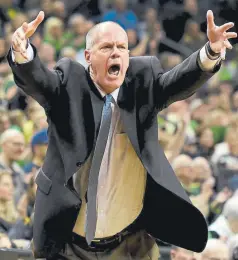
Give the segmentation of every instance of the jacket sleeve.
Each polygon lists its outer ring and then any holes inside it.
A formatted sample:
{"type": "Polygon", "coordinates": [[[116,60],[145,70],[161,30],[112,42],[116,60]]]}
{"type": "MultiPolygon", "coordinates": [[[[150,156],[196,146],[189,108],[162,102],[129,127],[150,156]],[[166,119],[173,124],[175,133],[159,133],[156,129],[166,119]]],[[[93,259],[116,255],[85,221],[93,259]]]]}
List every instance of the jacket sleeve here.
{"type": "Polygon", "coordinates": [[[199,64],[199,51],[196,51],[186,59],[180,64],[176,66],[168,72],[164,73],[163,72],[161,65],[159,61],[155,56],[151,57],[151,62],[153,77],[153,89],[155,102],[158,109],[161,110],[170,105],[171,103],[188,98],[195,93],[197,89],[201,86],[215,74],[220,68],[221,64],[215,65],[213,72],[207,72],[202,70],[199,64]]]}
{"type": "Polygon", "coordinates": [[[26,63],[20,64],[15,63],[12,59],[11,50],[9,52],[7,57],[8,61],[13,73],[15,82],[17,86],[21,88],[25,93],[29,95],[33,98],[41,105],[45,108],[47,108],[54,97],[59,94],[62,87],[66,85],[69,73],[70,67],[70,60],[66,58],[61,59],[57,64],[54,70],[49,70],[40,60],[35,47],[32,45],[34,53],[34,59],[26,63]]]}

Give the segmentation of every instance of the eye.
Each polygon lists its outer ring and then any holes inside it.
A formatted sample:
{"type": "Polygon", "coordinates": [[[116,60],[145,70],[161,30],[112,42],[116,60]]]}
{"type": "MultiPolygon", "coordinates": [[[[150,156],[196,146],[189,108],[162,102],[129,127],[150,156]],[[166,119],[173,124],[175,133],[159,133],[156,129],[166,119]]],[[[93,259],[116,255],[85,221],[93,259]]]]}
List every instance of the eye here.
{"type": "Polygon", "coordinates": [[[125,50],[127,48],[124,46],[119,46],[118,48],[121,50],[125,50]]]}
{"type": "Polygon", "coordinates": [[[111,47],[110,45],[106,45],[101,48],[105,50],[112,48],[111,47]]]}

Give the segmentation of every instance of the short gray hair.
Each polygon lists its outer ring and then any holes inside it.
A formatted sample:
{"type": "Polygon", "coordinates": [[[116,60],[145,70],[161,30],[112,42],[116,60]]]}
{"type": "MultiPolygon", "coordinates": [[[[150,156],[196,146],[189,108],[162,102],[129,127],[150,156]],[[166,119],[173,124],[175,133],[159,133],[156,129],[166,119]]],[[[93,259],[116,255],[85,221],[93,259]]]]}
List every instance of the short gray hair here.
{"type": "Polygon", "coordinates": [[[106,22],[102,22],[95,25],[89,30],[86,36],[86,49],[88,50],[92,48],[95,42],[95,36],[96,32],[98,32],[103,26],[107,25],[112,24],[116,25],[124,30],[119,24],[111,21],[104,21],[106,22]]]}

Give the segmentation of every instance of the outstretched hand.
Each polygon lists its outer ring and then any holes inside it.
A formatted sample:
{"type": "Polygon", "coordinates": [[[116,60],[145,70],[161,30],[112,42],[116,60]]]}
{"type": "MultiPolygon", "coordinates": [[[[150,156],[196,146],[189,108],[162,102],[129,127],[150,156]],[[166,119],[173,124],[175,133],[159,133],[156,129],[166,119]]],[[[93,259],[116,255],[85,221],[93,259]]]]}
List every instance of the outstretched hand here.
{"type": "Polygon", "coordinates": [[[27,41],[34,33],[37,29],[38,27],[44,19],[44,12],[42,11],[41,10],[36,18],[36,19],[29,23],[24,22],[21,27],[18,28],[14,33],[12,37],[12,45],[15,51],[19,52],[21,53],[23,57],[27,59],[26,50],[27,41]]]}
{"type": "Polygon", "coordinates": [[[225,60],[226,49],[232,49],[232,45],[230,44],[229,39],[237,37],[237,33],[233,32],[226,32],[234,26],[234,23],[230,22],[224,24],[220,26],[216,26],[214,22],[214,17],[213,13],[210,9],[207,13],[207,36],[209,40],[211,49],[216,53],[220,53],[223,60],[224,58],[225,60]]]}

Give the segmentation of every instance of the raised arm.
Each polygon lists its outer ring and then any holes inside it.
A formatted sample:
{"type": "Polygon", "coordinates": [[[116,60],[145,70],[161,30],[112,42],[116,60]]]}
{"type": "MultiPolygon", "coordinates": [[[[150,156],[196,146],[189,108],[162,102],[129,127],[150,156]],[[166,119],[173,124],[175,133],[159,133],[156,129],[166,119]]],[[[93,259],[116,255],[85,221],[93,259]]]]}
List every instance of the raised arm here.
{"type": "Polygon", "coordinates": [[[27,94],[33,97],[37,101],[44,107],[48,106],[50,101],[53,97],[59,93],[60,87],[66,83],[68,74],[70,74],[66,72],[69,71],[70,64],[70,60],[66,59],[62,59],[56,66],[55,70],[49,70],[40,60],[37,54],[36,48],[29,43],[29,39],[34,33],[44,18],[44,12],[41,11],[35,20],[29,23],[23,23],[23,25],[15,31],[12,37],[12,46],[8,54],[8,61],[13,73],[16,84],[27,94]]]}
{"type": "Polygon", "coordinates": [[[151,64],[154,78],[154,93],[157,100],[158,109],[162,109],[167,106],[176,101],[188,98],[190,96],[204,83],[218,70],[221,64],[221,60],[225,59],[226,48],[233,49],[228,39],[237,37],[236,32],[226,32],[235,25],[232,23],[227,23],[221,26],[217,26],[215,25],[212,11],[207,11],[207,29],[208,43],[200,50],[194,53],[180,64],[176,66],[171,70],[163,74],[161,71],[161,67],[158,59],[154,57],[151,64]]]}

